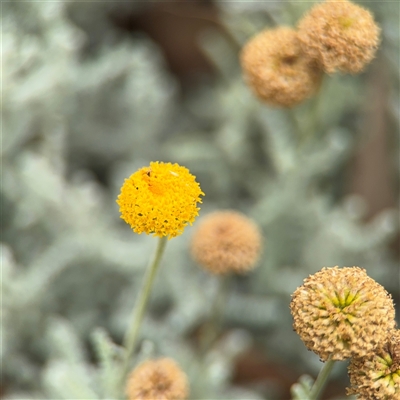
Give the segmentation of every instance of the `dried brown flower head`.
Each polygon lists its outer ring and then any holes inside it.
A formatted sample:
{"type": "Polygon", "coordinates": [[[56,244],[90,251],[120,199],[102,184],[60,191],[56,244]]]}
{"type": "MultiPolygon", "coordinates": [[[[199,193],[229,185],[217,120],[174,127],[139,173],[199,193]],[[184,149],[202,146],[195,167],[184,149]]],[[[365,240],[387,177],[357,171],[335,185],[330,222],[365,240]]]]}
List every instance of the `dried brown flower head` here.
{"type": "Polygon", "coordinates": [[[163,358],[156,360],[149,360],[144,362],[134,369],[128,378],[126,389],[126,393],[129,400],[183,400],[187,398],[189,390],[188,381],[186,375],[172,359],[168,358],[163,358]]]}
{"type": "Polygon", "coordinates": [[[265,30],[254,37],[246,44],[241,53],[241,63],[246,81],[257,97],[265,102],[276,106],[291,107],[301,102],[312,95],[320,85],[322,72],[303,52],[295,30],[287,27],[280,27],[273,30],[265,30]]]}
{"type": "Polygon", "coordinates": [[[211,272],[215,274],[244,273],[254,268],[260,254],[261,250],[262,237],[257,225],[244,215],[235,211],[218,211],[208,215],[198,222],[197,228],[193,236],[191,246],[192,255],[198,263],[211,272]]]}
{"type": "Polygon", "coordinates": [[[373,353],[366,357],[362,358],[353,358],[350,363],[348,370],[351,386],[347,391],[348,394],[353,394],[362,399],[385,400],[395,400],[400,399],[400,330],[397,329],[390,332],[386,341],[376,349],[373,353]]]}
{"type": "Polygon", "coordinates": [[[337,70],[350,73],[358,73],[374,58],[379,42],[379,36],[380,30],[369,11],[347,0],[330,0],[316,5],[300,20],[298,27],[298,35],[304,51],[311,57],[319,61],[326,73],[332,73],[337,70]]]}
{"type": "Polygon", "coordinates": [[[361,357],[371,353],[386,337],[388,329],[394,329],[395,323],[394,317],[395,313],[392,298],[383,287],[367,275],[365,270],[357,267],[331,268],[325,268],[304,280],[304,284],[293,293],[290,307],[294,322],[293,326],[308,349],[314,351],[324,361],[330,357],[334,360],[341,360],[355,356],[361,357]]]}

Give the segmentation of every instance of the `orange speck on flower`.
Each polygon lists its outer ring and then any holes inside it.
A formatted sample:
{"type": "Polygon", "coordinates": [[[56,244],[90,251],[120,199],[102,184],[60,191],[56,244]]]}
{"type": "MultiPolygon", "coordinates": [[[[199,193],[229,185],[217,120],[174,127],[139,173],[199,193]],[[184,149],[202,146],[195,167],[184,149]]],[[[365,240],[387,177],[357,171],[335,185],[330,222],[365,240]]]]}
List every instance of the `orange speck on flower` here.
{"type": "Polygon", "coordinates": [[[175,163],[151,162],[149,167],[141,168],[124,181],[116,203],[120,206],[121,217],[137,234],[145,233],[160,237],[167,236],[171,238],[180,235],[188,224],[192,224],[200,211],[196,204],[201,202],[200,196],[204,194],[193,176],[188,169],[175,163]]]}

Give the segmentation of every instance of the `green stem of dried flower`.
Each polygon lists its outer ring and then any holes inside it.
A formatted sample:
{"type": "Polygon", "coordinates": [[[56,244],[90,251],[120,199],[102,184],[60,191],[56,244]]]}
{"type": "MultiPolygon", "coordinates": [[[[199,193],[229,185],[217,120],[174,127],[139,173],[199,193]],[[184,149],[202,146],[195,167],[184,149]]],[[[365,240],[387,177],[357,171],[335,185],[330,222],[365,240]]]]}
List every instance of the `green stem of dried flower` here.
{"type": "Polygon", "coordinates": [[[319,396],[321,393],[327,382],[332,369],[336,361],[329,358],[324,364],[314,384],[311,389],[310,394],[310,400],[318,400],[319,396]]]}

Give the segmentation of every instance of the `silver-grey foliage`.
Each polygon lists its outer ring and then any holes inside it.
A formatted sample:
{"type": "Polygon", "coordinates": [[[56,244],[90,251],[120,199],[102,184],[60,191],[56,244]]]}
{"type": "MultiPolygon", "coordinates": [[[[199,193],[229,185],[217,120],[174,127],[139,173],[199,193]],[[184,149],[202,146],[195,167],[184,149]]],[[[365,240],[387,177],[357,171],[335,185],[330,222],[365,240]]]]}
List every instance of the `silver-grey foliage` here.
{"type": "MultiPolygon", "coordinates": [[[[235,357],[256,343],[267,348],[270,358],[299,363],[313,375],[319,368],[318,359],[307,351],[292,330],[289,309],[290,295],[305,277],[325,266],[359,265],[395,295],[399,295],[397,263],[387,247],[397,233],[398,212],[387,209],[367,223],[363,223],[363,199],[356,196],[338,197],[336,182],[361,139],[342,116],[350,110],[356,115],[362,104],[365,77],[327,76],[319,96],[292,110],[275,110],[259,103],[243,83],[236,52],[247,39],[265,25],[276,23],[294,24],[308,3],[288,2],[218,2],[223,23],[231,33],[230,41],[216,30],[202,33],[198,43],[215,65],[220,78],[212,85],[193,92],[183,106],[179,98],[177,80],[167,71],[160,49],[147,36],[128,38],[116,32],[107,19],[108,12],[126,3],[44,2],[15,2],[2,3],[2,248],[2,277],[1,366],[7,399],[112,399],[123,350],[120,345],[148,258],[155,247],[154,238],[136,235],[120,220],[115,200],[124,178],[154,160],[178,162],[194,172],[205,193],[201,214],[221,208],[235,208],[255,219],[262,228],[265,243],[258,269],[248,277],[234,280],[223,317],[228,332],[201,358],[193,344],[193,334],[207,319],[216,289],[214,278],[205,274],[190,258],[189,245],[192,228],[168,244],[141,333],[142,345],[132,365],[152,355],[172,356],[190,376],[192,399],[258,399],[279,394],[268,381],[262,389],[237,387],[231,381],[235,357]],[[103,177],[98,180],[92,164],[101,166],[103,177]],[[204,132],[200,119],[213,127],[204,132]]],[[[399,38],[391,7],[386,3],[374,6],[383,26],[383,52],[397,88],[399,38]]],[[[398,132],[399,91],[392,90],[388,111],[398,132]]],[[[145,6],[130,7],[130,13],[145,6]]]]}

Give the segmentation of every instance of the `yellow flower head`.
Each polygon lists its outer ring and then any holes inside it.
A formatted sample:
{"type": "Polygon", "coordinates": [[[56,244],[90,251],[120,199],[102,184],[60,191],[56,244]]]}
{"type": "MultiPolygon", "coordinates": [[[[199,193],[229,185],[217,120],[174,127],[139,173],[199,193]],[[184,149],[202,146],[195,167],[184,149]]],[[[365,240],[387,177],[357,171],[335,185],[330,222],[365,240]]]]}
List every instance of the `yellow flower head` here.
{"type": "Polygon", "coordinates": [[[374,57],[380,41],[379,36],[380,30],[369,11],[347,0],[330,0],[316,4],[300,21],[298,27],[298,36],[304,51],[308,56],[318,61],[326,73],[333,73],[337,71],[348,73],[359,73],[374,57]]]}
{"type": "Polygon", "coordinates": [[[388,330],[395,327],[395,317],[394,305],[391,297],[382,286],[367,275],[365,270],[357,267],[332,268],[325,268],[304,280],[304,284],[293,293],[290,307],[294,322],[293,326],[308,349],[314,351],[322,360],[326,360],[330,357],[334,360],[341,360],[352,357],[363,357],[371,353],[380,343],[386,339],[388,330]]]}
{"type": "Polygon", "coordinates": [[[125,180],[116,203],[120,206],[121,218],[130,225],[134,232],[139,234],[144,233],[160,237],[167,236],[171,238],[180,235],[188,224],[192,224],[198,214],[199,209],[196,204],[201,202],[200,195],[204,195],[195,179],[188,169],[177,164],[157,162],[151,162],[149,167],[145,167],[140,169],[125,180]]]}
{"type": "Polygon", "coordinates": [[[389,332],[387,339],[373,353],[366,357],[352,359],[348,368],[351,386],[347,391],[348,394],[353,394],[362,399],[391,400],[400,399],[400,330],[396,329],[389,332]]]}
{"type": "Polygon", "coordinates": [[[129,400],[183,400],[187,398],[189,393],[189,385],[186,375],[175,362],[175,361],[169,358],[163,358],[156,360],[147,360],[134,369],[128,378],[126,389],[126,393],[129,400]]]}

